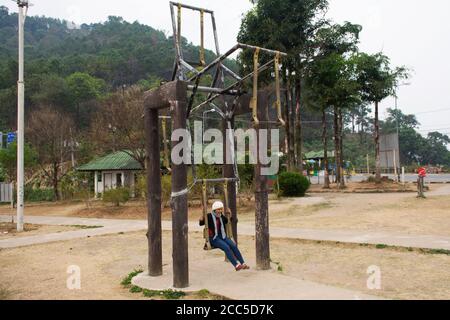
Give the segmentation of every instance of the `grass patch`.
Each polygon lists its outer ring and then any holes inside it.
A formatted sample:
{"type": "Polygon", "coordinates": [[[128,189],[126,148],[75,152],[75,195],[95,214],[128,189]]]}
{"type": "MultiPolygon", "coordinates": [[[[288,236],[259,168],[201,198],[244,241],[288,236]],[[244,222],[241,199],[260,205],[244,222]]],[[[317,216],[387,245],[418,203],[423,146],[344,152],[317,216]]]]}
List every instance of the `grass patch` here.
{"type": "Polygon", "coordinates": [[[129,291],[132,293],[139,293],[143,291],[143,289],[137,286],[132,286],[129,291]]]}
{"type": "Polygon", "coordinates": [[[0,300],[7,300],[11,298],[11,292],[8,290],[4,288],[0,287],[0,300]]]}
{"type": "Polygon", "coordinates": [[[210,294],[209,290],[205,289],[203,289],[199,291],[195,294],[199,297],[203,299],[207,299],[210,295],[210,294]]]}
{"type": "Polygon", "coordinates": [[[282,262],[273,261],[272,259],[269,261],[275,264],[276,264],[277,268],[278,273],[279,272],[283,272],[283,267],[281,263],[282,262]]]}
{"type": "Polygon", "coordinates": [[[440,249],[422,249],[421,251],[427,254],[440,255],[449,255],[450,257],[450,250],[440,249]]]}
{"type": "Polygon", "coordinates": [[[80,229],[90,229],[103,228],[103,226],[97,226],[93,225],[95,226],[87,225],[68,225],[65,227],[70,227],[80,229]]]}
{"type": "Polygon", "coordinates": [[[122,279],[121,284],[123,286],[127,287],[131,285],[131,279],[144,271],[141,269],[135,269],[134,271],[130,272],[127,276],[122,279]]]}
{"type": "Polygon", "coordinates": [[[157,290],[151,290],[143,289],[142,292],[145,297],[160,297],[169,300],[177,300],[187,295],[186,294],[186,293],[181,291],[177,291],[170,289],[161,291],[157,290]]]}
{"type": "Polygon", "coordinates": [[[386,249],[388,246],[389,245],[383,244],[377,244],[376,247],[376,249],[386,249]]]}

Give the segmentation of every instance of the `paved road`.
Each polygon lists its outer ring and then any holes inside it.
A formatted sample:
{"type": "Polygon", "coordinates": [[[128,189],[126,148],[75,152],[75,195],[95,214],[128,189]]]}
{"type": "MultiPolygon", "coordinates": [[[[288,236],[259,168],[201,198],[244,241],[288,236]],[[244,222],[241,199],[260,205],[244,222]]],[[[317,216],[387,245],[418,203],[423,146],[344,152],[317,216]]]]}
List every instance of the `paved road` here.
{"type": "MultiPolygon", "coordinates": [[[[450,237],[423,235],[412,235],[397,233],[339,230],[302,229],[271,227],[270,232],[271,238],[282,238],[351,243],[383,244],[387,245],[416,248],[437,249],[443,249],[450,250],[450,237]]],[[[0,240],[0,248],[10,248],[57,241],[61,241],[94,236],[124,232],[138,231],[147,229],[147,220],[126,220],[98,219],[67,217],[28,216],[24,218],[26,223],[50,225],[75,225],[102,226],[102,228],[88,229],[41,235],[37,235],[25,237],[16,237],[0,240]]],[[[251,236],[255,235],[255,229],[253,225],[239,224],[239,234],[251,236]]],[[[189,232],[201,232],[204,230],[194,222],[189,222],[189,232]]],[[[162,230],[171,231],[172,227],[171,221],[162,221],[162,230]]],[[[0,222],[10,221],[10,216],[0,216],[0,222]]]]}
{"type": "MultiPolygon", "coordinates": [[[[450,183],[450,174],[429,174],[425,179],[425,184],[430,183],[450,183]]],[[[368,175],[364,174],[358,174],[351,177],[349,181],[354,182],[360,182],[365,181],[368,177],[368,175]]],[[[405,177],[405,182],[416,182],[417,180],[417,174],[406,174],[405,177]]],[[[323,184],[323,177],[317,178],[319,177],[311,177],[311,183],[314,184],[319,184],[317,183],[323,184]]],[[[395,175],[393,174],[383,174],[383,176],[387,176],[391,179],[395,179],[395,175]]]]}

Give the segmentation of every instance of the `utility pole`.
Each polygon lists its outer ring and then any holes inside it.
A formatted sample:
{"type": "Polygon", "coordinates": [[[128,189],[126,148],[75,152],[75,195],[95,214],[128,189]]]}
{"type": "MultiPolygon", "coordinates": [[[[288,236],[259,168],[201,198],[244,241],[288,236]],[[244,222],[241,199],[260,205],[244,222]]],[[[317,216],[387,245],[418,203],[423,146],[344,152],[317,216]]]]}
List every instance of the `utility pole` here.
{"type": "Polygon", "coordinates": [[[28,0],[17,0],[18,8],[18,18],[19,42],[18,44],[19,50],[18,54],[19,58],[18,91],[18,123],[17,146],[17,232],[23,232],[24,216],[24,94],[25,90],[24,81],[24,27],[27,10],[29,5],[28,0]]]}

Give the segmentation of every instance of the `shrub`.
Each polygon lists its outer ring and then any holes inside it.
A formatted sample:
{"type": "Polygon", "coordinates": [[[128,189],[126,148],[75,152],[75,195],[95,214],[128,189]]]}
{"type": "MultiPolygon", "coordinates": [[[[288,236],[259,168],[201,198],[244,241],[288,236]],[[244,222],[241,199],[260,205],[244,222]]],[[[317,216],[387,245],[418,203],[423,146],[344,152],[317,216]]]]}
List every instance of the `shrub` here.
{"type": "Polygon", "coordinates": [[[308,179],[302,175],[298,173],[290,172],[284,172],[279,175],[279,185],[280,191],[282,196],[289,197],[303,197],[310,186],[310,183],[308,179]]]}
{"type": "Polygon", "coordinates": [[[119,188],[115,189],[112,189],[108,190],[103,193],[103,202],[109,203],[113,203],[116,206],[120,206],[121,203],[127,203],[130,198],[130,190],[127,188],[119,188]]]}
{"type": "Polygon", "coordinates": [[[24,200],[27,202],[33,202],[50,201],[54,201],[55,197],[54,190],[50,188],[45,188],[47,189],[41,188],[32,188],[31,186],[27,186],[25,187],[24,200]]]}

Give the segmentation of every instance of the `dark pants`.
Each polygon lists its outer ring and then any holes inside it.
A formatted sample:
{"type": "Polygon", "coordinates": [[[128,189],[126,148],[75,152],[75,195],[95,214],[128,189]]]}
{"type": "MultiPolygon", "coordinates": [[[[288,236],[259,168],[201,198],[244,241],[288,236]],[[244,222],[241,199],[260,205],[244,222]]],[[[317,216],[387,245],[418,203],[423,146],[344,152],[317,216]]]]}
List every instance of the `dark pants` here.
{"type": "Polygon", "coordinates": [[[238,263],[238,260],[241,264],[245,263],[243,258],[236,244],[229,238],[228,237],[224,239],[217,237],[214,241],[211,237],[210,239],[210,243],[213,247],[218,248],[225,252],[226,255],[229,261],[236,267],[238,263]]]}

